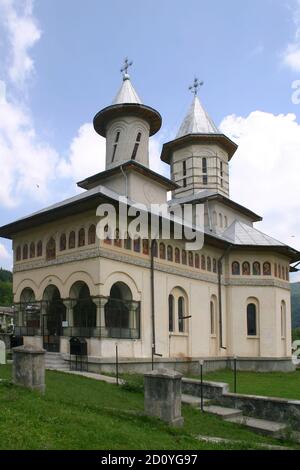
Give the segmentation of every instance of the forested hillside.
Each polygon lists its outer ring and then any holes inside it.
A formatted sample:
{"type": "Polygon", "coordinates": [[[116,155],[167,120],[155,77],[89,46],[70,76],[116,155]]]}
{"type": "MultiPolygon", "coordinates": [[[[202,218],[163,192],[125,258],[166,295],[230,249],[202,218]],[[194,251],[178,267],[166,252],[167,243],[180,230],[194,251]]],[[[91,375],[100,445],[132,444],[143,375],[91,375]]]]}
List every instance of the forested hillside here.
{"type": "Polygon", "coordinates": [[[292,311],[292,320],[293,328],[295,328],[300,327],[300,282],[296,283],[292,283],[291,286],[291,291],[292,311]]]}
{"type": "Polygon", "coordinates": [[[11,306],[13,301],[12,280],[12,273],[9,271],[0,268],[0,306],[11,306]]]}

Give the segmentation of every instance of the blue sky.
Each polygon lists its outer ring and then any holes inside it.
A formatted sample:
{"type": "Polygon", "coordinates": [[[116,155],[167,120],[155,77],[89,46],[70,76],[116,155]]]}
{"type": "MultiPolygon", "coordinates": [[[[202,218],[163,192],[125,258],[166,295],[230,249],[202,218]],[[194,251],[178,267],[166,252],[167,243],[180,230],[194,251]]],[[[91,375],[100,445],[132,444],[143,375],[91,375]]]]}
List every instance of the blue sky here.
{"type": "MultiPolygon", "coordinates": [[[[151,141],[151,167],[166,174],[168,169],[159,163],[159,149],[163,142],[172,139],[192,99],[187,87],[196,75],[206,83],[200,93],[201,100],[218,126],[241,145],[231,164],[231,197],[266,217],[258,228],[300,249],[300,191],[298,182],[300,137],[300,105],[292,102],[292,83],[300,78],[300,2],[296,0],[187,0],[112,0],[108,2],[95,0],[0,0],[0,81],[6,86],[6,96],[0,100],[0,225],[71,195],[76,191],[75,181],[104,168],[104,141],[93,132],[91,121],[96,112],[111,102],[121,83],[120,67],[126,55],[135,62],[130,72],[133,83],[145,103],[159,110],[163,118],[163,129],[151,141]]],[[[11,267],[10,242],[0,239],[0,265],[11,267]]]]}

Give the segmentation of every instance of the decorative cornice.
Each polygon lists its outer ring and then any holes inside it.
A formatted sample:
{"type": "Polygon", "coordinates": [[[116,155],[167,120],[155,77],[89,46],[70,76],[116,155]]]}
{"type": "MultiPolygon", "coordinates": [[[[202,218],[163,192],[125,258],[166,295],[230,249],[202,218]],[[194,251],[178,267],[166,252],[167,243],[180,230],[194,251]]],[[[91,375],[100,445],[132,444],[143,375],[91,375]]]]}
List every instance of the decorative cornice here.
{"type": "MultiPolygon", "coordinates": [[[[78,251],[76,253],[61,255],[56,260],[47,261],[43,260],[33,261],[29,263],[14,266],[14,273],[54,266],[58,266],[64,264],[96,258],[103,258],[144,268],[150,269],[151,265],[150,259],[144,259],[136,256],[132,256],[116,251],[103,248],[93,248],[93,249],[78,251]]],[[[164,264],[155,260],[154,267],[156,271],[162,272],[187,278],[207,282],[214,284],[218,284],[217,275],[214,273],[189,271],[188,266],[179,268],[179,267],[164,264]]],[[[230,286],[276,287],[290,290],[290,284],[276,279],[251,279],[240,278],[236,279],[226,278],[222,277],[221,285],[230,286]]]]}

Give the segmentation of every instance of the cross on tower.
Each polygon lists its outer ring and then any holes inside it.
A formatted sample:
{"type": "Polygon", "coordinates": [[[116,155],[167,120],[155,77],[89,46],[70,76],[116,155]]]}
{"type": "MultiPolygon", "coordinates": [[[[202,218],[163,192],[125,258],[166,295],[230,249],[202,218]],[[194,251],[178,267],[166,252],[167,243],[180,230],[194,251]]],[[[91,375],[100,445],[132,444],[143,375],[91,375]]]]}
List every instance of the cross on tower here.
{"type": "Polygon", "coordinates": [[[189,86],[189,90],[196,96],[198,92],[198,88],[204,85],[204,83],[203,81],[199,81],[198,78],[195,77],[193,84],[194,85],[189,86]]]}
{"type": "Polygon", "coordinates": [[[124,59],[124,64],[120,71],[121,71],[122,74],[123,72],[123,78],[126,78],[128,75],[128,69],[131,65],[132,67],[133,61],[130,61],[130,63],[127,57],[124,59]]]}

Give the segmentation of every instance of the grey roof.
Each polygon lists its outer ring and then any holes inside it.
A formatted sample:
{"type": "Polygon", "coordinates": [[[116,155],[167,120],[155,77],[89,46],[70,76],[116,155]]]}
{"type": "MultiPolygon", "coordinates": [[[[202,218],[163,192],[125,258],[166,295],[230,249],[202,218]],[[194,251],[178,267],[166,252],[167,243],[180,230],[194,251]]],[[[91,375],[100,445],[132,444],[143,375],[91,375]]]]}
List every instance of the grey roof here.
{"type": "Polygon", "coordinates": [[[112,105],[123,104],[131,104],[129,103],[138,104],[142,104],[142,102],[134,88],[131,82],[129,75],[128,74],[123,77],[123,82],[120,89],[112,103],[112,105]]]}
{"type": "Polygon", "coordinates": [[[204,108],[200,102],[199,97],[195,96],[186,116],[180,127],[178,132],[176,138],[179,138],[191,134],[220,134],[219,130],[204,108]]]}
{"type": "Polygon", "coordinates": [[[223,232],[222,237],[226,240],[230,241],[236,245],[243,245],[266,246],[284,246],[286,245],[273,238],[248,225],[236,220],[223,232]]]}

